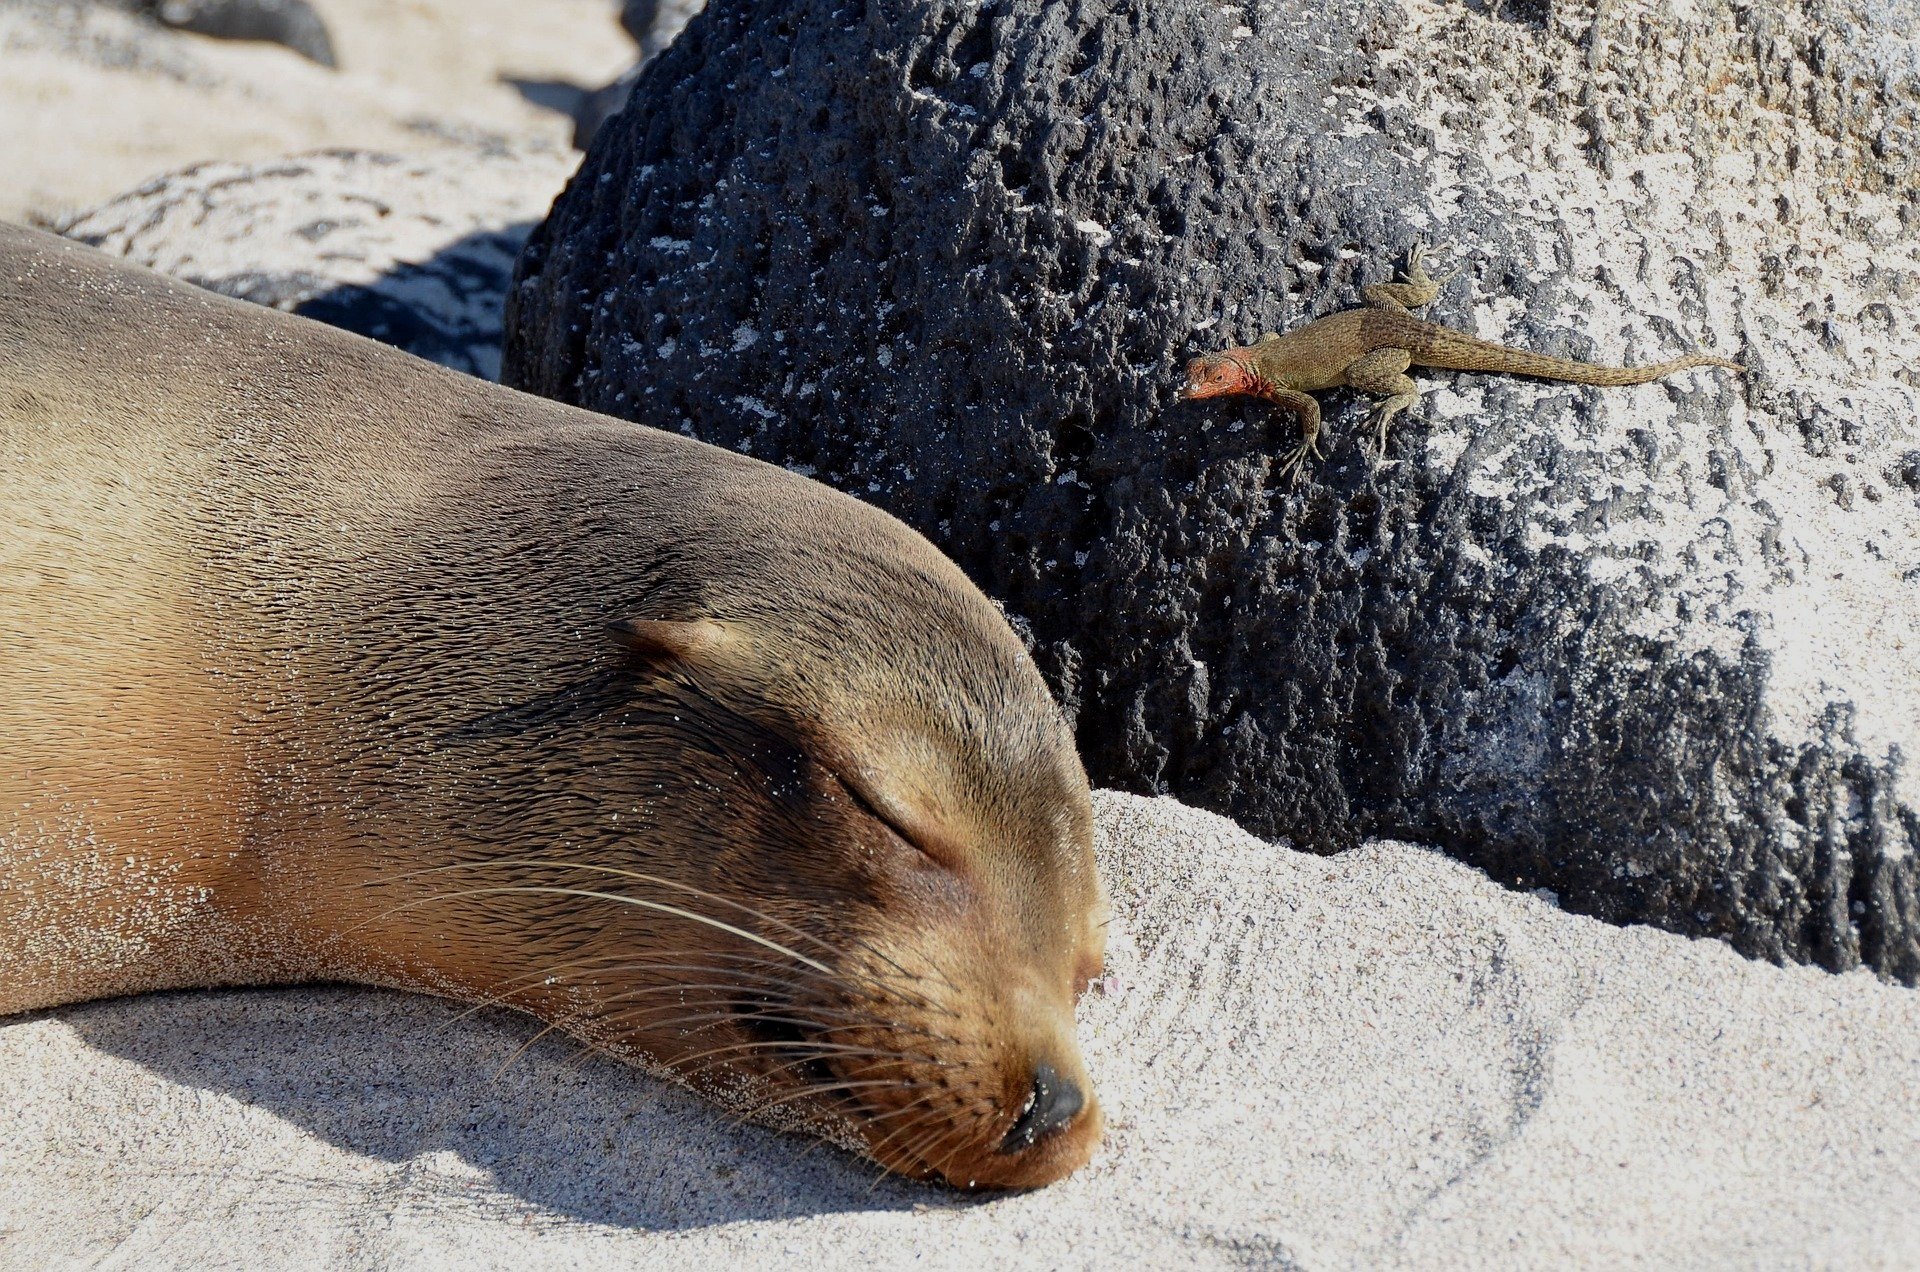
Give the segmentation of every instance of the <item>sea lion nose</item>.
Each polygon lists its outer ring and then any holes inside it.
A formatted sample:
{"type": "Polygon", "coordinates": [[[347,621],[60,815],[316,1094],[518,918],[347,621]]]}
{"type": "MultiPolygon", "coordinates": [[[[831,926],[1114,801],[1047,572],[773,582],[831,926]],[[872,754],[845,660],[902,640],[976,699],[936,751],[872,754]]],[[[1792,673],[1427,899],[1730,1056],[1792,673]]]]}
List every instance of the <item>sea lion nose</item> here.
{"type": "Polygon", "coordinates": [[[1000,1152],[1004,1154],[1019,1153],[1070,1125],[1085,1106],[1085,1098],[1080,1088],[1074,1081],[1059,1074],[1048,1064],[1042,1063],[1035,1067],[1033,1084],[1023,1111],[1000,1145],[1000,1152]]]}

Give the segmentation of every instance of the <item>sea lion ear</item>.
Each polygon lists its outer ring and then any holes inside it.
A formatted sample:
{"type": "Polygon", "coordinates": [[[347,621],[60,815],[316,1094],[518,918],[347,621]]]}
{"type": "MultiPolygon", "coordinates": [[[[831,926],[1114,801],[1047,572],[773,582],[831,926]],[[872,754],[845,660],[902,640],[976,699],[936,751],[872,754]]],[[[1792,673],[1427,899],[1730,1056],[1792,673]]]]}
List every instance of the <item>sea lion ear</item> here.
{"type": "Polygon", "coordinates": [[[705,619],[681,621],[634,618],[609,621],[603,629],[610,639],[634,656],[648,663],[696,663],[717,648],[726,639],[726,630],[718,623],[705,619]]]}

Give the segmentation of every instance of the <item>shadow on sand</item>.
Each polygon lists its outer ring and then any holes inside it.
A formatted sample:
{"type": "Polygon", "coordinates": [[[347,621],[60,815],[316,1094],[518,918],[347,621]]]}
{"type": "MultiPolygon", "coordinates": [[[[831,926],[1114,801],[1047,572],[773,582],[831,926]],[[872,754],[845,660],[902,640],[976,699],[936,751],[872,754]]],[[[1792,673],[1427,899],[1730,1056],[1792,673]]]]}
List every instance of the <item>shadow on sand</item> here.
{"type": "MultiPolygon", "coordinates": [[[[430,1165],[404,1175],[407,1206],[517,1209],[496,1194],[507,1193],[535,1213],[630,1229],[666,1231],[821,1214],[979,1204],[941,1188],[879,1176],[877,1167],[844,1151],[757,1126],[739,1125],[716,1107],[637,1070],[591,1055],[553,1034],[526,1048],[540,1026],[528,1018],[500,1010],[464,1017],[456,1004],[416,995],[329,986],[297,989],[167,993],[49,1011],[98,1051],[134,1062],[167,1080],[260,1108],[352,1154],[401,1165],[446,1152],[491,1177],[492,1197],[459,1173],[430,1165]]],[[[206,1163],[228,1176],[251,1167],[243,1161],[206,1163]]]]}

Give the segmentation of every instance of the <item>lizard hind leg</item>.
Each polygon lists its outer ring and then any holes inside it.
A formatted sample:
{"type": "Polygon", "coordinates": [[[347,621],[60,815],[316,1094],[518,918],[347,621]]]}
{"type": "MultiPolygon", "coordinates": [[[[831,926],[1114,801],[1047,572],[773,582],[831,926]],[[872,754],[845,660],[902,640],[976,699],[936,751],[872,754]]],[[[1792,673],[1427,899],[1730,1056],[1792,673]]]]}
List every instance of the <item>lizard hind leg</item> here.
{"type": "Polygon", "coordinates": [[[1453,271],[1436,278],[1429,277],[1424,270],[1424,259],[1427,251],[1425,244],[1416,244],[1409,254],[1408,266],[1403,282],[1369,285],[1362,292],[1369,306],[1405,312],[1425,306],[1437,297],[1442,284],[1455,275],[1453,271]]]}
{"type": "Polygon", "coordinates": [[[1379,454],[1385,459],[1387,426],[1394,417],[1418,401],[1419,391],[1417,384],[1404,373],[1413,361],[1409,350],[1382,347],[1348,365],[1346,372],[1346,383],[1355,389],[1384,398],[1377,406],[1372,420],[1377,427],[1379,454]]]}

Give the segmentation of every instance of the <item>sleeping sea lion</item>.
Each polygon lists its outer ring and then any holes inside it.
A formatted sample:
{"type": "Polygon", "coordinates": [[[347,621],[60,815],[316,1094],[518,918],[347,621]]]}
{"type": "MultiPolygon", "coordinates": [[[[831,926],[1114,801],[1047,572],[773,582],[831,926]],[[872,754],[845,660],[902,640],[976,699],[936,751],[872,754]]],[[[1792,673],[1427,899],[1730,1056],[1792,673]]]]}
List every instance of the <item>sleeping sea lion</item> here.
{"type": "Polygon", "coordinates": [[[1102,1120],[1072,1029],[1075,995],[1101,968],[1105,904],[1092,859],[1089,788],[1062,716],[1002,614],[932,545],[886,514],[790,472],[684,438],[503,389],[319,324],[200,291],[45,234],[0,225],[0,1014],[162,988],[347,980],[507,1005],[729,1102],[860,1148],[891,1170],[966,1186],[1023,1188],[1058,1179],[1089,1158],[1102,1120]]]}

